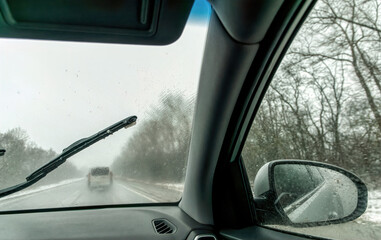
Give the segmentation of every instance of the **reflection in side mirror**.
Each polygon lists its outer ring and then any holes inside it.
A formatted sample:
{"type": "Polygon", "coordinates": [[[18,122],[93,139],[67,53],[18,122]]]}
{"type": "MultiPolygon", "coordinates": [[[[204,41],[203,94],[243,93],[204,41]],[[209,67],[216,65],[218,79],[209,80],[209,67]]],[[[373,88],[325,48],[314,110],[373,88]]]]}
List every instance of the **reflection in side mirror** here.
{"type": "Polygon", "coordinates": [[[347,217],[355,210],[358,202],[358,191],[356,186],[347,176],[329,169],[320,167],[295,164],[282,164],[274,167],[274,175],[273,173],[275,192],[277,196],[276,202],[278,202],[291,222],[296,223],[307,223],[331,220],[335,220],[347,217]]]}
{"type": "Polygon", "coordinates": [[[362,181],[354,175],[340,168],[329,165],[316,162],[292,160],[284,160],[271,162],[262,167],[258,173],[254,183],[254,197],[262,222],[299,226],[312,226],[323,225],[346,222],[354,219],[358,217],[365,211],[367,204],[367,191],[366,187],[362,181]]]}

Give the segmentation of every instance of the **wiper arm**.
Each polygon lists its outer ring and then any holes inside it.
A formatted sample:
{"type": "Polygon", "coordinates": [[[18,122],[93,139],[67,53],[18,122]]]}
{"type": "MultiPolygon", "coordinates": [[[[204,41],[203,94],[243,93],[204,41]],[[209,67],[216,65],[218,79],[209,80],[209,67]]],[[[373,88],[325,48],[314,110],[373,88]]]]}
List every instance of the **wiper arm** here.
{"type": "Polygon", "coordinates": [[[80,139],[64,149],[62,153],[40,168],[28,176],[26,178],[26,182],[4,189],[0,191],[0,198],[21,190],[33,184],[38,181],[44,177],[49,173],[65,162],[68,158],[74,155],[88,147],[112,134],[121,129],[126,128],[132,126],[136,124],[137,116],[130,116],[104,129],[93,135],[86,138],[80,139]]]}
{"type": "Polygon", "coordinates": [[[128,127],[136,124],[137,116],[131,116],[116,123],[93,135],[89,137],[81,139],[75,142],[63,150],[63,152],[55,158],[45,165],[38,169],[27,177],[26,176],[26,180],[29,181],[37,177],[44,176],[62,164],[70,157],[74,155],[97,142],[103,139],[117,131],[125,127],[128,127]]]}

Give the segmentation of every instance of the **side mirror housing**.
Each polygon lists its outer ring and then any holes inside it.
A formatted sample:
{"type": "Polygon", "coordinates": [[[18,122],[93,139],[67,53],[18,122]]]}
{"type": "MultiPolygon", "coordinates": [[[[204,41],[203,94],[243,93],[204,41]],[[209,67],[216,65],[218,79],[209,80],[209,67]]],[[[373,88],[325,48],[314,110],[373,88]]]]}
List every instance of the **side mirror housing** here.
{"type": "Polygon", "coordinates": [[[256,213],[259,221],[265,224],[290,225],[297,227],[306,227],[327,225],[347,222],[356,219],[364,213],[367,207],[367,187],[357,176],[341,168],[331,165],[318,162],[298,160],[277,160],[265,164],[258,172],[254,182],[254,200],[257,212],[256,213]]]}

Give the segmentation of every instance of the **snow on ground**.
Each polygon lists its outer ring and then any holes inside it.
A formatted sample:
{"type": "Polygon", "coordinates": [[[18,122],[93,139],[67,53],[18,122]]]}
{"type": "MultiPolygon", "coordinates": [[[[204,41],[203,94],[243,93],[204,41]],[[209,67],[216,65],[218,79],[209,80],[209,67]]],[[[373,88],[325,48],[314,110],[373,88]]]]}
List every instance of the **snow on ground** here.
{"type": "Polygon", "coordinates": [[[379,225],[381,225],[381,190],[374,190],[368,192],[368,206],[366,211],[360,218],[355,221],[359,223],[365,224],[370,222],[379,225]]]}
{"type": "Polygon", "coordinates": [[[75,178],[73,179],[69,179],[65,180],[55,183],[41,186],[33,188],[26,188],[26,190],[23,190],[10,195],[2,198],[1,197],[0,201],[8,199],[10,199],[36,193],[39,192],[49,189],[69,184],[82,180],[84,178],[75,178]]]}
{"type": "Polygon", "coordinates": [[[150,185],[152,185],[163,188],[176,191],[179,192],[183,192],[184,187],[184,183],[167,183],[163,182],[161,183],[157,182],[145,181],[140,179],[136,179],[119,177],[114,177],[117,179],[118,179],[129,182],[136,182],[145,184],[150,185]]]}
{"type": "Polygon", "coordinates": [[[184,184],[182,183],[156,183],[153,185],[155,185],[165,188],[173,190],[180,192],[183,192],[184,186],[184,184]]]}

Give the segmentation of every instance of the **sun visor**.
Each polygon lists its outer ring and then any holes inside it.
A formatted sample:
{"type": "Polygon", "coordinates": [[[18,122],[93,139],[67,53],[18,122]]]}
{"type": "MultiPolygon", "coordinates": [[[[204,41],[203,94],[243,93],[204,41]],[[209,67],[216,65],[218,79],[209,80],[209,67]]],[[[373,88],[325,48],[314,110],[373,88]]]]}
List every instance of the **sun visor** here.
{"type": "Polygon", "coordinates": [[[77,0],[0,0],[0,8],[1,12],[0,21],[0,37],[11,38],[18,38],[52,40],[75,41],[115,43],[161,45],[170,44],[179,38],[183,30],[193,4],[193,0],[77,0]]]}

